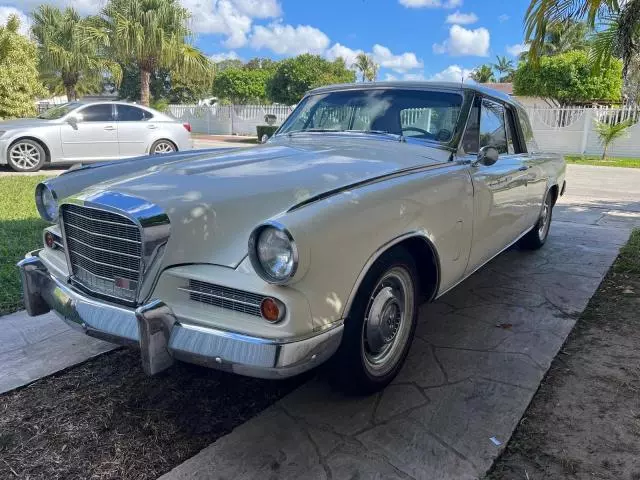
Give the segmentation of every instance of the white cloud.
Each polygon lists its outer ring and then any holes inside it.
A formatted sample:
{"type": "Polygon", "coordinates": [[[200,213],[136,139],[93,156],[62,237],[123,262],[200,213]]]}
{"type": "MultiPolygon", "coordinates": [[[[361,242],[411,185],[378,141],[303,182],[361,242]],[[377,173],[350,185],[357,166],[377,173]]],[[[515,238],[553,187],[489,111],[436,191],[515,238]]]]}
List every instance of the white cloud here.
{"type": "Polygon", "coordinates": [[[499,16],[498,19],[500,23],[503,23],[509,20],[510,17],[506,14],[503,14],[499,16]]]}
{"type": "Polygon", "coordinates": [[[282,15],[282,10],[278,0],[232,0],[238,11],[253,18],[274,18],[282,15]]]}
{"type": "Polygon", "coordinates": [[[451,25],[449,32],[449,38],[442,43],[438,44],[433,44],[433,51],[438,54],[447,53],[453,56],[488,56],[488,52],[490,43],[490,35],[488,30],[482,27],[472,30],[466,29],[458,25],[451,25]]]}
{"type": "Polygon", "coordinates": [[[475,23],[479,20],[475,13],[461,13],[458,9],[456,12],[448,15],[446,19],[446,23],[453,24],[458,24],[463,25],[475,23]]]}
{"type": "Polygon", "coordinates": [[[215,63],[226,60],[235,60],[240,59],[239,55],[234,51],[230,51],[226,52],[221,52],[209,55],[210,60],[215,63]]]}
{"type": "Polygon", "coordinates": [[[375,62],[379,64],[381,67],[388,68],[400,73],[410,70],[423,67],[423,62],[416,57],[415,53],[411,52],[407,52],[397,55],[393,54],[389,48],[375,43],[373,47],[372,56],[375,62]]]}
{"type": "Polygon", "coordinates": [[[273,23],[267,26],[258,25],[254,27],[250,40],[251,47],[258,49],[267,48],[280,55],[296,55],[304,53],[324,53],[330,42],[329,37],[317,28],[306,25],[299,25],[295,27],[291,25],[285,25],[278,23],[273,23]]]}
{"type": "Polygon", "coordinates": [[[511,55],[515,57],[516,56],[520,55],[520,54],[529,50],[530,46],[531,45],[527,44],[517,43],[519,44],[510,45],[506,46],[506,51],[511,55]]]}
{"type": "Polygon", "coordinates": [[[445,8],[450,9],[462,6],[463,0],[399,0],[400,4],[408,8],[445,8]]]}
{"type": "Polygon", "coordinates": [[[334,60],[339,57],[344,59],[347,67],[350,68],[355,63],[357,55],[363,53],[363,50],[354,50],[339,43],[335,43],[334,45],[325,52],[325,56],[330,60],[334,60]]]}
{"type": "Polygon", "coordinates": [[[399,75],[388,73],[385,74],[384,81],[394,81],[398,80],[411,81],[424,81],[426,76],[421,72],[417,72],[413,73],[405,73],[399,76],[399,75]]]}
{"type": "Polygon", "coordinates": [[[17,15],[20,21],[20,28],[19,33],[25,36],[29,36],[29,32],[31,25],[31,19],[21,11],[13,7],[0,6],[0,24],[5,25],[10,15],[17,15]]]}
{"type": "Polygon", "coordinates": [[[429,80],[436,81],[440,81],[461,82],[464,78],[464,82],[470,80],[469,75],[474,71],[471,69],[467,69],[463,68],[458,65],[450,65],[445,69],[429,77],[429,80]]]}

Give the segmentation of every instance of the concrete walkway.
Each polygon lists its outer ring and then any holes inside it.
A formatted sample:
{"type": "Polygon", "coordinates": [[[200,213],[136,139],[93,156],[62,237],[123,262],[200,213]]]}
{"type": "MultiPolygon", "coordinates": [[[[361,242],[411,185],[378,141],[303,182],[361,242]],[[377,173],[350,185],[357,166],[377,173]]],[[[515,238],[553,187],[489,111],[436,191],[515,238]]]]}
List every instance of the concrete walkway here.
{"type": "Polygon", "coordinates": [[[569,191],[553,211],[555,216],[548,244],[539,252],[526,252],[514,249],[504,254],[434,304],[422,307],[417,337],[401,374],[386,391],[368,398],[347,398],[331,390],[323,379],[311,381],[161,478],[165,480],[200,479],[323,479],[378,478],[461,479],[482,477],[505,445],[529,403],[548,367],[627,238],[633,225],[640,225],[640,170],[569,166],[569,191]]]}

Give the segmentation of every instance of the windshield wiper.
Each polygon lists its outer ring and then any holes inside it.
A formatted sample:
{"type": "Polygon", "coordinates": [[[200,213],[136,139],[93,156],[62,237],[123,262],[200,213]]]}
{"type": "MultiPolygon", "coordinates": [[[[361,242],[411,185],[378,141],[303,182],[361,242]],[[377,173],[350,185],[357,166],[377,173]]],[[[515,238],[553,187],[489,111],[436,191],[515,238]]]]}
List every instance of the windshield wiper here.
{"type": "Polygon", "coordinates": [[[394,138],[398,139],[398,141],[404,141],[405,139],[403,135],[381,130],[351,129],[346,130],[341,131],[352,133],[372,134],[379,135],[383,135],[390,136],[394,138]]]}

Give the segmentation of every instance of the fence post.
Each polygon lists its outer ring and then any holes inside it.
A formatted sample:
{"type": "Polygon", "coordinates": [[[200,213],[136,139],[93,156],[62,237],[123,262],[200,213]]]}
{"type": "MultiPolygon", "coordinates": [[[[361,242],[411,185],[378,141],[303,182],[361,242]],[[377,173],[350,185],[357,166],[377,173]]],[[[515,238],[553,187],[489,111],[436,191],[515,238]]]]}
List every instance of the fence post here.
{"type": "Polygon", "coordinates": [[[593,108],[585,109],[583,129],[582,136],[580,153],[583,155],[586,153],[586,149],[588,140],[589,133],[592,129],[593,117],[593,108]]]}

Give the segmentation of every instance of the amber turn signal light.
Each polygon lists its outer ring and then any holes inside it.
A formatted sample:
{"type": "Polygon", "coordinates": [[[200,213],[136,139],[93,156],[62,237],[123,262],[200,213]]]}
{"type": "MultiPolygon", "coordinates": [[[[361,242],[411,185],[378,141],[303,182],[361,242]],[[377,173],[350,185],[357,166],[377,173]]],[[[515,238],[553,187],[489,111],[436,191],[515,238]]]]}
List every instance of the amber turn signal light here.
{"type": "Polygon", "coordinates": [[[260,305],[260,309],[262,317],[266,320],[273,323],[280,321],[284,318],[285,310],[284,304],[276,299],[269,297],[263,299],[260,305]]]}
{"type": "Polygon", "coordinates": [[[55,239],[52,233],[48,232],[46,232],[44,236],[45,243],[47,247],[52,248],[52,249],[56,247],[55,240],[55,239]]]}

